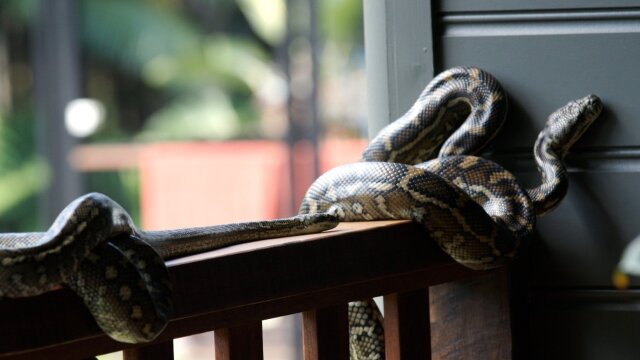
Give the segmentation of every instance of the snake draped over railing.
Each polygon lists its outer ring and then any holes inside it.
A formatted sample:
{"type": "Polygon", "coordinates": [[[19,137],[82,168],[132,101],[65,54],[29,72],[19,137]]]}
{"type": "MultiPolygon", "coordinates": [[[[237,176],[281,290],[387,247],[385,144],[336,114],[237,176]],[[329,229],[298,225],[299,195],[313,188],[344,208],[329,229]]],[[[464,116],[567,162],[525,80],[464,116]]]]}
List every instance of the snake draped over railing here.
{"type": "MultiPolygon", "coordinates": [[[[502,266],[516,257],[534,230],[536,218],[554,209],[567,192],[568,176],[562,161],[569,149],[599,115],[603,107],[594,94],[570,102],[550,115],[534,145],[534,156],[541,178],[537,187],[523,188],[511,173],[495,162],[480,156],[497,134],[506,119],[507,98],[498,82],[488,72],[472,67],[456,67],[441,73],[429,83],[409,111],[383,129],[367,146],[360,162],[338,167],[321,176],[312,184],[304,198],[298,216],[285,219],[166,231],[143,231],[136,228],[126,211],[105,195],[92,193],[77,199],[64,209],[47,232],[0,234],[0,297],[27,297],[67,286],[80,296],[102,330],[115,340],[131,343],[151,341],[165,328],[172,311],[171,286],[164,260],[244,242],[269,238],[318,232],[335,227],[339,221],[359,221],[407,219],[420,223],[426,230],[428,238],[459,263],[473,269],[483,270],[502,266]]],[[[350,350],[352,359],[384,359],[383,331],[380,312],[370,299],[349,304],[350,350]]]]}

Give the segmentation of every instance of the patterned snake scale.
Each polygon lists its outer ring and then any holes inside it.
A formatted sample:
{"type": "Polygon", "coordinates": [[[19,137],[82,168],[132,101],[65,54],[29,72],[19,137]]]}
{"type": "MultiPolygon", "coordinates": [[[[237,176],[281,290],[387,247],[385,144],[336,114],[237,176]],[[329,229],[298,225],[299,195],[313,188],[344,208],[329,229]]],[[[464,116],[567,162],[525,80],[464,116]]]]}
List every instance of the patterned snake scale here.
{"type": "MultiPolygon", "coordinates": [[[[535,144],[534,155],[541,177],[540,186],[524,189],[512,174],[496,163],[477,156],[491,141],[506,119],[507,99],[498,82],[489,74],[477,68],[457,67],[441,73],[431,81],[407,113],[380,131],[363,152],[362,162],[336,168],[321,176],[308,190],[300,210],[302,214],[325,213],[335,214],[343,221],[357,221],[391,219],[410,219],[423,225],[432,239],[451,257],[466,267],[482,270],[498,267],[512,260],[534,229],[536,217],[554,209],[566,193],[568,180],[562,160],[568,150],[600,114],[602,107],[600,100],[593,95],[573,101],[551,114],[535,144]]],[[[372,300],[352,302],[349,306],[350,342],[351,359],[384,359],[384,338],[380,312],[372,300]]]]}
{"type": "MultiPolygon", "coordinates": [[[[323,175],[311,186],[302,203],[299,215],[293,218],[200,228],[151,232],[137,229],[126,211],[104,194],[89,193],[67,205],[47,232],[0,234],[0,297],[31,297],[66,285],[80,296],[102,330],[117,341],[133,343],[152,341],[165,327],[172,310],[170,282],[164,260],[235,244],[267,238],[318,232],[335,227],[338,221],[361,221],[385,219],[411,219],[422,224],[440,247],[457,261],[473,269],[489,269],[506,263],[516,255],[520,245],[533,231],[536,216],[551,211],[567,191],[567,178],[562,159],[570,147],[596,118],[602,107],[598,97],[590,96],[571,102],[551,115],[535,146],[535,158],[542,176],[541,185],[531,189],[523,189],[512,175],[498,164],[476,156],[489,144],[504,122],[507,105],[506,97],[492,76],[476,68],[454,68],[440,74],[429,84],[409,111],[378,134],[365,150],[361,162],[339,167],[323,175]]],[[[370,300],[350,303],[351,358],[356,359],[382,359],[385,355],[380,313],[370,300]]]]}

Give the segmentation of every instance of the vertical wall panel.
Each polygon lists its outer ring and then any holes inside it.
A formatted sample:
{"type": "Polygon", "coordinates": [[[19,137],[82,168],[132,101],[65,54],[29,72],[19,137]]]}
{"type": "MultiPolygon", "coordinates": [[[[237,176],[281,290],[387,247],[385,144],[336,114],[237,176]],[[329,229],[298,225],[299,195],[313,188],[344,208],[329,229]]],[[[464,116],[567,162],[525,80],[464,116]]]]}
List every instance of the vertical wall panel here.
{"type": "Polygon", "coordinates": [[[436,72],[457,65],[476,65],[496,75],[509,95],[510,110],[506,124],[495,145],[495,159],[512,169],[524,185],[534,185],[540,180],[531,155],[533,143],[549,114],[570,100],[595,92],[605,103],[603,115],[576,145],[568,160],[571,171],[570,191],[558,210],[538,220],[537,235],[532,241],[527,262],[530,295],[519,299],[531,299],[526,349],[519,354],[527,358],[562,359],[629,359],[638,357],[640,346],[633,335],[640,324],[640,309],[627,299],[628,295],[612,289],[611,276],[624,246],[640,231],[640,188],[640,120],[640,103],[636,99],[640,91],[636,67],[640,58],[640,11],[622,0],[616,4],[593,1],[569,2],[441,1],[434,13],[434,34],[436,72]]]}
{"type": "Polygon", "coordinates": [[[433,50],[431,12],[431,1],[417,0],[408,0],[404,1],[364,1],[366,64],[368,83],[369,134],[371,138],[392,119],[399,117],[405,112],[433,75],[433,50]]]}
{"type": "Polygon", "coordinates": [[[519,13],[445,14],[438,19],[436,61],[439,70],[458,65],[474,65],[484,68],[495,75],[510,95],[510,115],[504,131],[510,135],[497,138],[498,148],[529,147],[550,113],[570,100],[594,93],[600,96],[607,106],[604,117],[577,147],[636,146],[640,132],[640,121],[636,121],[640,103],[635,100],[640,90],[640,82],[630,81],[636,77],[638,60],[640,56],[640,11],[599,11],[559,13],[555,12],[519,13]]]}
{"type": "Polygon", "coordinates": [[[526,256],[517,268],[525,268],[523,292],[515,298],[529,304],[518,311],[528,311],[527,340],[518,346],[521,358],[568,359],[635,359],[640,353],[640,343],[636,341],[640,319],[636,290],[626,293],[613,290],[610,277],[623,248],[640,230],[640,103],[637,99],[640,92],[640,2],[628,0],[570,0],[564,1],[477,0],[365,1],[367,61],[370,98],[371,134],[406,110],[433,74],[455,65],[473,65],[486,69],[497,77],[508,93],[510,107],[507,123],[496,140],[493,157],[508,168],[526,185],[535,185],[539,178],[531,155],[533,142],[551,112],[573,99],[595,92],[605,103],[603,115],[576,145],[567,160],[571,173],[570,190],[564,202],[554,213],[539,219],[537,233],[526,256]],[[432,39],[431,58],[416,56],[420,46],[415,41],[421,37],[432,39]]]}

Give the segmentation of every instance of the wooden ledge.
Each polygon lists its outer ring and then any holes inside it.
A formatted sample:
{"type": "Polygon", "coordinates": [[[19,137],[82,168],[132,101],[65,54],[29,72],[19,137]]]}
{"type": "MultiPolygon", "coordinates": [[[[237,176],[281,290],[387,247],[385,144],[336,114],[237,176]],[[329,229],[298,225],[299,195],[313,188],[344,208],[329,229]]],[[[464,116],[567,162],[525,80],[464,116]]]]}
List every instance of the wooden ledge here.
{"type": "MultiPolygon", "coordinates": [[[[175,312],[167,328],[155,342],[161,342],[180,337],[211,330],[342,303],[348,301],[402,291],[408,291],[481,274],[464,268],[453,261],[433,244],[419,225],[406,221],[386,221],[380,222],[344,223],[334,230],[319,234],[267,240],[234,246],[168,262],[174,293],[175,312]]],[[[23,358],[41,358],[45,352],[50,357],[57,355],[67,358],[80,358],[136,346],[116,342],[101,333],[79,299],[71,291],[64,289],[33,298],[0,300],[0,357],[23,358]]]]}

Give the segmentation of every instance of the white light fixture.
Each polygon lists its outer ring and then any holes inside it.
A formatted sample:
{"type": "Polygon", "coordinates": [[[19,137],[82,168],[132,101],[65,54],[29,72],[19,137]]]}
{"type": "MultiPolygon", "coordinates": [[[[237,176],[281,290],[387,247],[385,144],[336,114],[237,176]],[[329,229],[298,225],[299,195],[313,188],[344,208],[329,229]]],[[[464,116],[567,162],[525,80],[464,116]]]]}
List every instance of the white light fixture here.
{"type": "Polygon", "coordinates": [[[104,121],[105,113],[105,109],[101,102],[94,99],[82,98],[71,100],[66,106],[65,111],[65,125],[68,132],[75,137],[81,138],[89,136],[95,133],[100,127],[104,121]]]}

